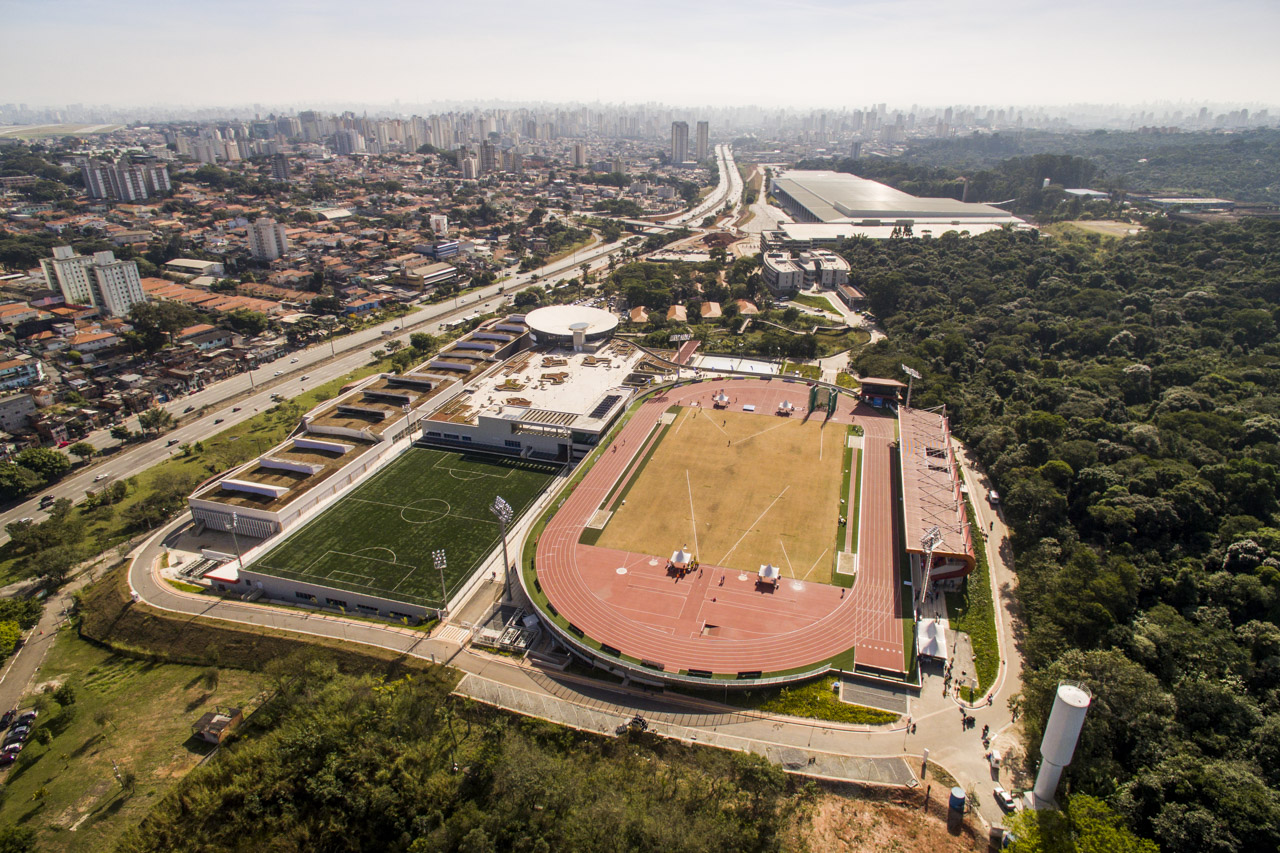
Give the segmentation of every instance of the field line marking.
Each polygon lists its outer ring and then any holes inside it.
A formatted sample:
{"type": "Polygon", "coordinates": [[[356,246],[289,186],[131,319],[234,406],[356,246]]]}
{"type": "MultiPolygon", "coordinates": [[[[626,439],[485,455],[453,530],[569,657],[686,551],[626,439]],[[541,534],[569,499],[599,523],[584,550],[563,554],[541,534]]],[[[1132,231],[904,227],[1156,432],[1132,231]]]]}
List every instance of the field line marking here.
{"type": "Polygon", "coordinates": [[[331,554],[335,554],[359,560],[367,560],[392,565],[405,565],[390,561],[380,560],[373,557],[369,557],[354,553],[343,552],[334,550],[328,550],[322,557],[331,554]]]}
{"type": "Polygon", "coordinates": [[[409,505],[401,505],[351,496],[347,499],[357,502],[367,503],[376,505],[380,505],[403,510],[403,509],[410,508],[409,505]]]}
{"type": "Polygon", "coordinates": [[[772,427],[767,428],[740,440],[745,442],[753,439],[770,431],[787,426],[790,422],[784,419],[782,422],[772,427]]]}
{"type": "Polygon", "coordinates": [[[820,443],[820,449],[819,460],[821,461],[823,457],[824,445],[825,430],[819,429],[820,443]]]}
{"type": "Polygon", "coordinates": [[[728,558],[738,546],[741,542],[772,508],[789,489],[789,484],[783,490],[765,509],[752,524],[748,526],[742,535],[722,558],[716,564],[724,567],[728,558]]]}
{"type": "Polygon", "coordinates": [[[801,580],[806,580],[812,572],[831,548],[827,547],[807,572],[801,580]]]}
{"type": "Polygon", "coordinates": [[[699,550],[696,519],[691,488],[691,481],[688,469],[686,469],[686,478],[691,517],[691,523],[693,530],[693,535],[695,543],[695,556],[699,550]]]}
{"type": "Polygon", "coordinates": [[[788,569],[791,573],[793,580],[796,576],[795,573],[786,550],[784,542],[780,538],[779,543],[787,563],[788,569]]]}

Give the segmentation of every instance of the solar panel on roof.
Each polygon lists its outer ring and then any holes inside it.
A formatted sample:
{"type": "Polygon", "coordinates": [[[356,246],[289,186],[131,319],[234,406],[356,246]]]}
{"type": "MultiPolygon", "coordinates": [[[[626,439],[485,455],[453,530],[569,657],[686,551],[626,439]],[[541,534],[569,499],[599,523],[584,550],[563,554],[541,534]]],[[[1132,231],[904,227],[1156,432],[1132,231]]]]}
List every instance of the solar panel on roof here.
{"type": "Polygon", "coordinates": [[[621,399],[621,395],[611,395],[606,396],[591,412],[588,416],[591,420],[602,417],[621,399]]]}

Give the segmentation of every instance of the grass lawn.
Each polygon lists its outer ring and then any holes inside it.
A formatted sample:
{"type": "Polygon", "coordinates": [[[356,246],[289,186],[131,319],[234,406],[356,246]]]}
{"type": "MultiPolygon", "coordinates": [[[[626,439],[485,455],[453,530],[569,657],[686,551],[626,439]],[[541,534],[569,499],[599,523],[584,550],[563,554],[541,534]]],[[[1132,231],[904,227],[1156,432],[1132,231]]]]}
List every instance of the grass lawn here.
{"type": "Polygon", "coordinates": [[[860,386],[856,379],[851,375],[841,370],[837,375],[836,385],[841,388],[858,389],[860,386]]]}
{"type": "Polygon", "coordinates": [[[438,548],[447,551],[446,583],[451,593],[499,543],[499,525],[489,509],[497,495],[503,497],[519,517],[545,488],[559,467],[550,464],[413,447],[252,564],[255,569],[281,577],[312,581],[333,587],[436,606],[440,601],[440,580],[430,555],[438,548]]]}
{"type": "Polygon", "coordinates": [[[780,419],[751,414],[684,408],[658,447],[597,542],[602,547],[662,555],[687,544],[704,563],[755,572],[764,562],[778,565],[788,575],[821,583],[831,582],[831,548],[838,524],[843,428],[824,430],[817,420],[780,419]]]}
{"type": "Polygon", "coordinates": [[[38,851],[97,851],[111,849],[121,832],[140,821],[163,792],[184,775],[209,751],[208,745],[193,740],[190,725],[216,706],[243,706],[260,693],[265,680],[262,674],[218,668],[216,682],[205,681],[206,667],[136,661],[79,638],[69,627],[59,633],[40,671],[41,680],[67,682],[76,693],[69,720],[48,708],[38,720],[56,734],[46,747],[32,739],[5,780],[0,822],[25,824],[38,830],[38,851]],[[136,785],[127,793],[117,780],[116,767],[121,775],[131,773],[136,785]]]}
{"type": "Polygon", "coordinates": [[[781,372],[787,375],[796,375],[806,379],[817,380],[821,380],[821,368],[816,365],[800,364],[792,362],[785,362],[782,367],[781,372]]]}
{"type": "Polygon", "coordinates": [[[835,314],[838,313],[836,310],[826,298],[809,294],[800,293],[792,297],[791,301],[819,310],[835,314]]]}
{"type": "Polygon", "coordinates": [[[887,711],[841,702],[830,684],[838,678],[832,674],[791,686],[759,688],[724,692],[688,690],[684,691],[733,706],[774,714],[825,720],[850,724],[883,725],[897,721],[898,715],[887,711]]]}
{"type": "Polygon", "coordinates": [[[976,555],[975,569],[964,581],[961,591],[945,594],[950,628],[954,631],[963,631],[970,636],[979,686],[969,699],[982,695],[994,681],[998,673],[1000,660],[997,630],[995,620],[995,607],[991,592],[990,573],[986,550],[986,536],[978,523],[971,504],[966,501],[967,516],[973,536],[976,555]]]}
{"type": "MultiPolygon", "coordinates": [[[[128,493],[120,503],[89,509],[82,503],[73,508],[68,520],[73,524],[83,522],[85,526],[78,545],[79,558],[86,559],[108,549],[142,531],[130,527],[127,512],[132,505],[152,498],[158,490],[174,490],[183,497],[197,484],[212,475],[245,462],[287,437],[297,426],[302,414],[321,402],[335,397],[343,386],[380,370],[388,369],[389,361],[368,366],[270,408],[199,443],[201,448],[184,457],[181,453],[127,478],[128,493]]],[[[28,556],[18,553],[10,542],[0,547],[0,585],[26,576],[30,572],[28,556]]]]}

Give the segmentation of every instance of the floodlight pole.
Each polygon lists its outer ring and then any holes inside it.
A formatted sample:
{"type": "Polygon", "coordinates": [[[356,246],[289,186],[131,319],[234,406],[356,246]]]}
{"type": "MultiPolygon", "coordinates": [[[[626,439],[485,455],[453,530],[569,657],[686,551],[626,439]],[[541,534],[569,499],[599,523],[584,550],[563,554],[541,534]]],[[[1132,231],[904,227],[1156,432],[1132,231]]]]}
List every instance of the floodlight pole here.
{"type": "Polygon", "coordinates": [[[236,535],[236,528],[238,524],[238,513],[232,513],[231,517],[231,521],[228,529],[231,533],[237,554],[238,565],[240,570],[243,570],[243,559],[241,550],[238,543],[238,538],[236,535]]]}
{"type": "Polygon", "coordinates": [[[503,600],[510,600],[510,578],[509,574],[510,565],[508,557],[506,532],[507,526],[512,520],[513,512],[509,504],[500,496],[496,496],[490,509],[498,519],[502,543],[504,566],[503,600]]]}
{"type": "Polygon", "coordinates": [[[442,549],[438,549],[433,552],[433,557],[434,565],[440,575],[442,591],[442,606],[440,610],[442,617],[448,617],[448,612],[447,589],[445,583],[444,569],[446,568],[446,552],[442,549]]]}
{"type": "Polygon", "coordinates": [[[916,370],[902,363],[901,368],[909,377],[908,392],[906,402],[906,408],[910,410],[910,405],[913,380],[916,378],[921,378],[921,374],[916,370]]]}

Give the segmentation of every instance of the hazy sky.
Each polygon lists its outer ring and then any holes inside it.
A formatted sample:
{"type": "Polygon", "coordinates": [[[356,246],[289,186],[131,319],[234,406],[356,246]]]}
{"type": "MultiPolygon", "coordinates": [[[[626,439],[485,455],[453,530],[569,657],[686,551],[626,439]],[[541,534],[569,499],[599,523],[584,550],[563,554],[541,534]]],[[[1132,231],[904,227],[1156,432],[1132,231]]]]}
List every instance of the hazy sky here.
{"type": "Polygon", "coordinates": [[[659,101],[675,105],[862,106],[873,102],[937,104],[1136,103],[1155,101],[1280,102],[1280,0],[705,0],[525,0],[205,0],[0,0],[0,101],[32,104],[195,105],[429,102],[436,100],[659,101]]]}

